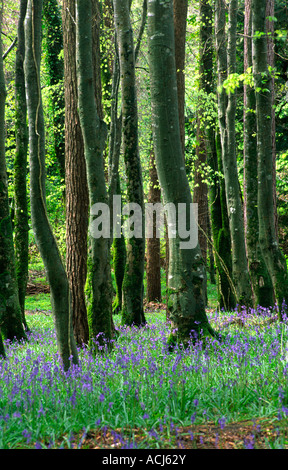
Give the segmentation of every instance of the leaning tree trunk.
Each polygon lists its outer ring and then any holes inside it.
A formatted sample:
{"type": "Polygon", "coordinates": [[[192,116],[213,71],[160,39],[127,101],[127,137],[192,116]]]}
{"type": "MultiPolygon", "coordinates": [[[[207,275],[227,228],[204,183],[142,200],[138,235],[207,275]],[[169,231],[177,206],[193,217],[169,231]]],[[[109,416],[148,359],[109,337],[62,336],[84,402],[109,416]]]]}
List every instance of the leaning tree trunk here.
{"type": "Polygon", "coordinates": [[[28,113],[29,135],[30,169],[30,200],[32,225],[37,246],[43,261],[50,287],[52,310],[55,324],[57,343],[65,371],[69,368],[71,362],[78,364],[78,354],[73,334],[71,300],[70,292],[67,277],[58,247],[50,225],[46,209],[45,186],[45,129],[41,95],[40,74],[41,42],[41,28],[42,0],[28,0],[27,12],[25,22],[25,61],[24,66],[28,113]]]}
{"type": "MultiPolygon", "coordinates": [[[[0,14],[0,222],[0,318],[0,328],[5,339],[14,340],[27,339],[22,323],[21,309],[19,302],[15,264],[15,257],[13,241],[12,224],[10,214],[8,199],[8,186],[5,155],[5,110],[6,90],[2,54],[2,41],[1,37],[2,31],[2,18],[3,4],[2,2],[0,14]]],[[[0,352],[4,353],[4,348],[1,337],[0,344],[0,352]]]]}
{"type": "MultiPolygon", "coordinates": [[[[272,283],[259,244],[259,227],[257,203],[258,185],[257,154],[257,133],[256,116],[255,112],[256,106],[255,90],[248,85],[244,85],[244,213],[246,244],[249,268],[254,295],[254,302],[255,306],[270,307],[274,304],[272,283]]],[[[248,68],[252,67],[252,23],[251,0],[246,0],[245,5],[244,38],[244,71],[246,72],[248,68]]]]}
{"type": "Polygon", "coordinates": [[[232,254],[232,270],[238,304],[249,307],[253,305],[253,300],[246,253],[244,231],[244,222],[239,187],[237,164],[235,130],[236,93],[229,92],[227,98],[223,83],[227,74],[235,73],[236,61],[236,36],[237,18],[238,0],[230,0],[229,5],[228,44],[226,50],[225,41],[225,2],[222,0],[218,0],[216,4],[216,36],[218,71],[218,84],[220,90],[218,100],[218,110],[224,175],[225,179],[226,196],[231,238],[232,254]]]}
{"type": "MultiPolygon", "coordinates": [[[[93,220],[92,208],[94,204],[101,203],[108,207],[108,198],[105,181],[103,154],[106,140],[106,125],[99,117],[96,104],[93,59],[92,22],[92,0],[77,0],[76,5],[76,45],[78,96],[80,123],[84,140],[84,147],[91,213],[91,229],[93,220]]],[[[89,295],[88,304],[88,319],[91,347],[97,349],[97,343],[93,344],[96,340],[100,342],[100,347],[103,347],[104,342],[111,340],[114,332],[112,320],[112,292],[110,262],[110,230],[107,236],[96,237],[92,230],[90,230],[90,255],[87,280],[87,291],[89,295]]]]}
{"type": "Polygon", "coordinates": [[[214,333],[209,324],[206,314],[203,288],[205,269],[199,245],[195,239],[197,231],[195,219],[191,209],[192,199],[188,179],[184,168],[179,123],[174,45],[173,6],[171,0],[148,1],[148,35],[153,134],[157,171],[165,205],[169,204],[172,211],[174,206],[178,211],[178,226],[173,234],[170,230],[169,249],[169,263],[168,310],[172,327],[171,335],[168,341],[172,345],[177,341],[186,344],[193,334],[208,335],[214,333]],[[185,227],[191,227],[194,232],[187,235],[183,229],[180,216],[181,208],[186,219],[185,227]]]}
{"type": "Polygon", "coordinates": [[[257,144],[258,160],[258,206],[259,228],[259,238],[263,256],[272,280],[279,311],[279,319],[282,319],[282,308],[283,302],[287,302],[288,292],[288,279],[286,261],[282,253],[277,240],[277,236],[275,228],[275,209],[273,197],[273,163],[272,140],[272,79],[269,71],[267,57],[267,46],[265,21],[266,3],[261,0],[252,0],[253,50],[252,48],[254,82],[256,93],[257,144]]]}
{"type": "Polygon", "coordinates": [[[14,163],[14,180],[15,202],[14,235],[16,266],[16,271],[18,287],[19,300],[22,316],[22,322],[28,330],[28,326],[25,317],[25,300],[28,277],[28,260],[29,256],[28,249],[28,234],[29,230],[28,217],[27,188],[26,180],[27,174],[28,140],[27,111],[25,85],[24,68],[23,68],[25,52],[24,22],[27,6],[27,0],[21,0],[20,5],[20,13],[18,22],[16,59],[15,68],[15,125],[16,149],[14,163]]]}
{"type": "MultiPolygon", "coordinates": [[[[131,204],[137,204],[143,214],[141,214],[142,232],[144,229],[144,201],[141,168],[138,143],[138,119],[135,74],[135,62],[132,27],[130,21],[129,0],[114,0],[115,25],[119,50],[121,84],[122,98],[122,116],[123,150],[127,181],[127,202],[131,204]]],[[[141,326],[145,321],[143,306],[143,288],[144,268],[145,246],[145,238],[142,234],[142,237],[129,237],[127,241],[127,259],[122,289],[123,291],[122,320],[124,324],[141,326]]]]}
{"type": "Polygon", "coordinates": [[[65,145],[66,199],[66,267],[71,293],[73,316],[73,323],[74,333],[77,344],[89,344],[89,331],[85,298],[85,286],[87,274],[87,250],[89,197],[88,190],[83,140],[78,111],[78,98],[76,68],[76,29],[74,20],[75,16],[75,0],[64,0],[62,14],[63,28],[64,60],[65,92],[65,145]]]}

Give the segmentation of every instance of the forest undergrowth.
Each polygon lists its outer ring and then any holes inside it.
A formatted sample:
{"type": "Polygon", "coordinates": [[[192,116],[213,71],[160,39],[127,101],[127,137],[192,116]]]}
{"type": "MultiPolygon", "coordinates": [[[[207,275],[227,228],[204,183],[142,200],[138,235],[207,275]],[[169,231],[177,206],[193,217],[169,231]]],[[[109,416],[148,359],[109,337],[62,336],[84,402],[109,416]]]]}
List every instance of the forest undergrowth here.
{"type": "Polygon", "coordinates": [[[279,323],[274,311],[261,308],[247,312],[245,308],[229,313],[209,309],[209,321],[222,337],[221,342],[211,339],[204,347],[201,341],[183,350],[179,347],[168,353],[167,340],[170,329],[163,311],[146,312],[147,324],[144,328],[120,327],[120,316],[114,316],[119,335],[111,352],[93,356],[87,348],[79,348],[80,363],[64,373],[58,354],[52,316],[46,299],[43,309],[30,310],[26,315],[30,329],[28,342],[6,342],[7,359],[0,361],[0,449],[29,448],[53,449],[58,448],[122,448],[168,449],[219,448],[287,448],[288,385],[287,321],[279,323]]]}

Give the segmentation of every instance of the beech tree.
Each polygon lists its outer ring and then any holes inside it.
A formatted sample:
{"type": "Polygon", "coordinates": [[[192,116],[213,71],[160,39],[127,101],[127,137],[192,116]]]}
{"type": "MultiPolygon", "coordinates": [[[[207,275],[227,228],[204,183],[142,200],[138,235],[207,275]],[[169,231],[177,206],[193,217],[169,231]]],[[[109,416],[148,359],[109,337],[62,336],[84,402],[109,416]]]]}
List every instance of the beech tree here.
{"type": "MultiPolygon", "coordinates": [[[[263,307],[270,307],[274,304],[272,282],[263,257],[259,243],[259,225],[257,201],[258,189],[257,147],[256,101],[255,92],[254,87],[244,84],[244,206],[245,232],[247,252],[249,268],[254,295],[254,303],[263,307]]],[[[244,70],[247,74],[252,65],[252,21],[251,0],[246,0],[245,5],[244,40],[244,70]]]]}
{"type": "Polygon", "coordinates": [[[29,232],[28,215],[27,186],[26,180],[27,178],[28,142],[27,110],[26,99],[24,69],[25,47],[24,26],[24,22],[27,6],[27,0],[21,0],[20,5],[20,12],[17,30],[17,45],[15,67],[15,112],[16,116],[15,129],[16,149],[14,163],[14,183],[15,205],[14,228],[14,235],[16,267],[19,301],[21,309],[22,321],[27,330],[28,327],[25,316],[25,300],[28,277],[28,260],[29,256],[28,249],[28,236],[29,232]]]}
{"type": "MultiPolygon", "coordinates": [[[[84,148],[89,194],[89,200],[91,211],[95,203],[103,203],[108,205],[108,196],[106,188],[103,159],[103,154],[107,133],[106,123],[98,117],[95,93],[95,79],[93,63],[92,16],[92,0],[76,1],[76,54],[79,114],[84,143],[84,148]]],[[[97,349],[97,345],[92,342],[98,340],[103,347],[103,341],[108,341],[112,338],[114,331],[112,319],[112,292],[110,262],[110,237],[101,236],[96,238],[90,230],[89,244],[90,252],[87,278],[88,306],[88,319],[91,347],[97,349]]],[[[90,219],[93,223],[93,210],[90,219]]]]}
{"type": "MultiPolygon", "coordinates": [[[[135,55],[133,39],[133,33],[130,18],[130,4],[129,0],[114,0],[115,27],[116,31],[119,50],[120,72],[120,79],[122,95],[122,123],[123,151],[126,175],[127,179],[127,202],[133,204],[137,204],[141,211],[142,215],[141,225],[144,231],[144,201],[142,177],[138,141],[138,118],[135,73],[135,55]]],[[[123,323],[130,325],[134,324],[138,326],[145,323],[145,319],[143,307],[143,288],[144,268],[145,246],[145,236],[139,237],[132,236],[127,239],[127,258],[122,288],[123,292],[122,319],[123,323]]]]}
{"type": "MultiPolygon", "coordinates": [[[[186,226],[193,226],[195,220],[190,211],[192,200],[188,179],[184,167],[179,124],[174,41],[173,12],[173,5],[171,0],[149,0],[148,5],[148,37],[153,136],[157,171],[165,205],[171,203],[177,207],[180,202],[186,207],[186,226]]],[[[173,329],[168,343],[173,344],[178,341],[185,344],[190,339],[193,332],[204,336],[214,334],[206,316],[203,286],[204,281],[205,269],[199,243],[193,248],[181,249],[180,243],[187,241],[187,235],[176,230],[175,238],[169,238],[168,310],[173,329]]]]}
{"type": "Polygon", "coordinates": [[[30,178],[30,198],[32,226],[37,246],[44,264],[50,287],[52,309],[55,325],[57,344],[64,369],[67,370],[72,362],[78,364],[78,354],[73,333],[71,299],[68,281],[63,262],[47,215],[45,187],[45,131],[41,92],[40,77],[41,42],[42,26],[41,21],[43,4],[42,0],[28,0],[27,10],[25,22],[25,58],[24,67],[28,114],[29,136],[30,178]]]}
{"type": "MultiPolygon", "coordinates": [[[[2,52],[2,24],[3,2],[1,2],[0,7],[0,103],[0,219],[1,223],[0,238],[0,328],[4,338],[11,340],[18,339],[16,340],[27,339],[22,322],[21,308],[19,302],[15,263],[15,257],[13,239],[12,224],[8,199],[8,185],[5,152],[5,112],[6,88],[3,65],[2,52]]],[[[4,348],[0,332],[0,354],[4,355],[4,348]]]]}
{"type": "Polygon", "coordinates": [[[266,1],[252,0],[252,12],[253,46],[252,54],[253,64],[253,73],[256,96],[257,145],[258,163],[258,197],[259,237],[261,250],[269,272],[272,282],[278,307],[279,319],[282,319],[282,311],[283,301],[287,302],[288,280],[286,261],[278,242],[275,227],[275,208],[273,194],[273,166],[272,123],[272,95],[271,91],[272,83],[272,77],[268,65],[266,30],[266,1]]]}
{"type": "Polygon", "coordinates": [[[253,306],[253,300],[246,253],[244,231],[244,221],[240,195],[237,165],[235,131],[236,93],[229,90],[227,94],[223,84],[228,75],[236,72],[236,36],[238,0],[230,0],[228,12],[228,39],[227,44],[225,35],[226,13],[225,1],[221,0],[217,0],[216,5],[216,17],[215,21],[218,70],[218,109],[222,156],[226,195],[231,240],[232,256],[232,264],[233,282],[235,286],[236,299],[238,304],[249,306],[253,306]]]}

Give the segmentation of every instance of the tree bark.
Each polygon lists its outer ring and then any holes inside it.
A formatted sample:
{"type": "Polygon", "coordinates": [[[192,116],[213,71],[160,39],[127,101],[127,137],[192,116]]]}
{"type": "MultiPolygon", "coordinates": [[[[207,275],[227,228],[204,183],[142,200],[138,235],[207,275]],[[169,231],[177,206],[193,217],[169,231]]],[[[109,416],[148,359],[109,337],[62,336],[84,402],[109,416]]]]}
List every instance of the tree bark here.
{"type": "MultiPolygon", "coordinates": [[[[138,143],[138,118],[135,73],[135,62],[132,27],[130,21],[130,11],[129,0],[114,0],[115,26],[119,50],[122,102],[122,115],[123,149],[124,158],[127,180],[127,202],[131,204],[137,203],[142,213],[142,229],[144,229],[144,200],[141,168],[138,143]]],[[[127,241],[127,259],[123,283],[123,293],[122,320],[124,324],[141,326],[145,321],[143,306],[143,288],[144,268],[145,246],[145,238],[142,234],[142,237],[129,237],[127,241]]]]}
{"type": "Polygon", "coordinates": [[[19,301],[21,309],[22,321],[27,330],[28,327],[25,316],[25,300],[28,277],[28,234],[29,230],[28,217],[27,188],[26,180],[27,174],[28,140],[27,113],[24,70],[23,66],[25,54],[24,22],[27,6],[27,0],[21,0],[20,5],[20,13],[18,23],[17,38],[18,36],[17,45],[15,69],[15,125],[16,149],[14,163],[14,180],[15,202],[14,229],[15,256],[16,262],[16,272],[18,288],[19,301]]]}
{"type": "Polygon", "coordinates": [[[78,98],[76,68],[76,51],[75,0],[64,0],[62,13],[63,29],[64,57],[65,95],[65,150],[66,194],[66,266],[70,289],[73,313],[73,323],[74,333],[77,344],[89,344],[89,332],[84,290],[87,276],[87,248],[88,226],[88,212],[89,200],[83,139],[78,111],[78,98]]]}
{"type": "MultiPolygon", "coordinates": [[[[183,163],[183,157],[179,125],[174,42],[173,9],[171,0],[158,0],[148,2],[148,36],[153,134],[157,170],[165,205],[170,204],[179,209],[178,203],[183,203],[186,210],[186,227],[192,227],[195,222],[194,216],[190,211],[192,200],[189,184],[183,163]]],[[[189,237],[184,233],[180,233],[179,226],[174,237],[169,238],[169,266],[168,309],[172,326],[172,331],[168,343],[172,345],[176,342],[187,344],[193,334],[209,335],[214,333],[210,326],[206,315],[205,308],[203,285],[205,270],[199,243],[194,248],[188,247],[179,244],[187,242],[189,237]]]]}
{"type": "Polygon", "coordinates": [[[225,89],[223,87],[223,82],[227,75],[235,73],[236,61],[236,35],[238,0],[231,0],[229,5],[228,41],[227,49],[225,43],[225,4],[223,0],[218,0],[216,4],[216,39],[218,70],[218,84],[220,91],[218,97],[218,108],[221,142],[223,166],[225,181],[226,196],[231,239],[232,255],[232,263],[233,281],[235,285],[235,290],[237,294],[237,303],[249,307],[253,305],[253,299],[245,247],[244,226],[244,221],[239,189],[236,152],[235,129],[236,94],[229,92],[227,98],[225,89]]]}
{"type": "Polygon", "coordinates": [[[272,78],[268,68],[268,64],[266,30],[266,2],[258,0],[252,0],[253,50],[252,48],[254,82],[256,93],[257,144],[258,162],[258,206],[259,228],[259,238],[263,256],[271,277],[277,303],[279,319],[282,320],[282,310],[283,302],[287,302],[288,280],[286,261],[282,253],[277,240],[277,236],[275,228],[275,208],[273,194],[273,160],[272,127],[272,78]]]}
{"type": "MultiPolygon", "coordinates": [[[[79,114],[84,143],[84,147],[89,195],[89,201],[91,209],[94,204],[101,203],[108,205],[108,198],[105,180],[103,154],[107,132],[106,125],[99,117],[97,109],[95,94],[95,79],[93,63],[92,16],[92,0],[78,0],[76,4],[76,54],[79,114]]],[[[98,350],[98,342],[101,348],[106,344],[110,349],[114,330],[112,320],[112,292],[110,262],[110,238],[105,236],[95,237],[91,230],[89,242],[91,252],[88,265],[87,290],[88,296],[88,321],[90,336],[90,344],[93,349],[98,350]]],[[[91,211],[91,225],[93,221],[93,215],[91,211]]]]}
{"type": "MultiPolygon", "coordinates": [[[[272,282],[260,249],[259,242],[259,227],[257,203],[258,185],[257,154],[257,142],[256,106],[255,89],[244,84],[244,213],[246,244],[249,268],[254,295],[254,302],[255,306],[270,307],[274,304],[272,282]]],[[[244,38],[244,71],[246,72],[248,68],[252,67],[252,28],[252,23],[251,0],[246,0],[245,5],[244,38]]]]}
{"type": "Polygon", "coordinates": [[[46,209],[45,186],[45,129],[41,95],[40,76],[41,38],[42,27],[41,22],[43,0],[28,0],[27,12],[25,22],[25,58],[24,67],[28,114],[29,134],[30,174],[30,200],[32,225],[37,246],[43,261],[50,287],[52,310],[54,318],[57,342],[60,355],[65,371],[69,368],[71,362],[78,364],[78,354],[73,334],[71,300],[67,277],[58,247],[50,225],[46,209]]]}
{"type": "MultiPolygon", "coordinates": [[[[2,54],[2,21],[3,3],[2,1],[0,13],[0,222],[1,220],[0,231],[0,326],[4,338],[11,340],[15,339],[19,340],[23,339],[27,339],[22,323],[21,309],[19,304],[18,289],[16,277],[15,260],[12,227],[8,198],[8,186],[5,153],[5,112],[6,90],[2,54]]],[[[0,352],[4,353],[4,349],[1,336],[0,345],[0,352]]]]}

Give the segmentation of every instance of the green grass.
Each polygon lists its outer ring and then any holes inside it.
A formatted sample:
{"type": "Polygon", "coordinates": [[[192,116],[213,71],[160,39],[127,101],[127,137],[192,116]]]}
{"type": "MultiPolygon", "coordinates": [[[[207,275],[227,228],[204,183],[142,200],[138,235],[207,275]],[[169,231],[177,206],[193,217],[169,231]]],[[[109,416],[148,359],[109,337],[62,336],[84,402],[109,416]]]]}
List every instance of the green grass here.
{"type": "Polygon", "coordinates": [[[41,294],[31,295],[26,297],[25,304],[25,309],[28,311],[37,311],[35,310],[44,311],[50,311],[51,307],[50,294],[39,293],[41,294]]]}

